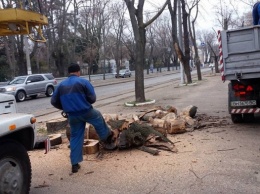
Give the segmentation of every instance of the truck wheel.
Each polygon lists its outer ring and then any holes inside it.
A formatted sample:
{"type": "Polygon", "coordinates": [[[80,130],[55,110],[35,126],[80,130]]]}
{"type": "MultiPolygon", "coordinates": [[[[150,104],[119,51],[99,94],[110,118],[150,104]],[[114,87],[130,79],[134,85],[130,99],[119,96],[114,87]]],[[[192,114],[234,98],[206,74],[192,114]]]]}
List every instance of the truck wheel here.
{"type": "Polygon", "coordinates": [[[242,114],[231,114],[231,119],[233,123],[242,123],[243,121],[242,114]]]}
{"type": "Polygon", "coordinates": [[[25,147],[15,141],[9,140],[10,141],[5,141],[1,142],[0,149],[0,193],[22,193],[26,194],[29,193],[30,189],[31,181],[31,165],[29,157],[25,147]]]}
{"type": "Polygon", "coordinates": [[[19,102],[21,102],[25,100],[26,99],[26,95],[25,92],[20,90],[21,91],[18,91],[15,97],[16,97],[16,101],[19,102]]]}
{"type": "Polygon", "coordinates": [[[54,92],[54,88],[50,86],[48,86],[46,91],[46,95],[47,97],[51,97],[52,96],[54,92]]]}

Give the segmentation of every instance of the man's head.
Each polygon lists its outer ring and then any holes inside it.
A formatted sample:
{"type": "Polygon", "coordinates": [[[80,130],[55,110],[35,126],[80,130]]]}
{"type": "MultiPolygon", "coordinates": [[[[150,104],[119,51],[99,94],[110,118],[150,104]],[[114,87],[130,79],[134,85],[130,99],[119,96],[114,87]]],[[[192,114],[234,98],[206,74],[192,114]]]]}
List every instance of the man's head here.
{"type": "Polygon", "coordinates": [[[80,72],[80,66],[79,65],[75,63],[71,63],[68,68],[68,73],[71,74],[79,74],[80,72]]]}

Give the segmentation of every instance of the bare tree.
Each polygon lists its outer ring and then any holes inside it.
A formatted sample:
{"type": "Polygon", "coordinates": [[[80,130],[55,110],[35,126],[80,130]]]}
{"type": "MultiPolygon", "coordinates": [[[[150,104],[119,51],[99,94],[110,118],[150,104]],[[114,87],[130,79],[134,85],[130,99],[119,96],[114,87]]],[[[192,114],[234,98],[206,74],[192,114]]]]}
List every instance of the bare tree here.
{"type": "Polygon", "coordinates": [[[114,53],[117,69],[117,73],[118,75],[120,68],[121,63],[122,65],[122,48],[123,44],[122,39],[123,33],[126,23],[125,14],[126,10],[125,3],[116,3],[111,6],[111,7],[113,18],[113,22],[111,23],[112,29],[109,30],[114,32],[115,40],[115,48],[112,52],[114,53]]]}
{"type": "Polygon", "coordinates": [[[188,14],[186,10],[186,4],[185,0],[180,0],[181,4],[182,16],[183,39],[184,43],[184,48],[182,52],[182,48],[181,50],[179,42],[177,35],[177,0],[174,0],[172,5],[171,1],[169,1],[168,6],[171,17],[172,25],[172,33],[174,48],[176,52],[179,59],[183,65],[185,74],[187,79],[187,83],[192,83],[192,80],[190,70],[190,64],[189,66],[190,58],[190,48],[189,39],[188,20],[188,14]]]}
{"type": "Polygon", "coordinates": [[[218,48],[215,47],[218,45],[217,40],[217,36],[216,32],[212,31],[203,30],[198,33],[198,38],[201,42],[205,43],[204,45],[199,47],[203,52],[204,57],[204,61],[205,63],[209,63],[215,58],[211,58],[213,57],[211,56],[215,54],[212,54],[212,47],[215,53],[218,53],[218,48]]]}
{"type": "Polygon", "coordinates": [[[136,61],[135,68],[136,72],[135,81],[135,94],[136,102],[144,102],[146,101],[145,97],[144,88],[144,75],[143,70],[144,72],[145,57],[146,33],[146,27],[150,25],[156,18],[158,18],[165,8],[166,7],[169,0],[166,0],[165,4],[163,6],[154,17],[148,21],[144,23],[143,16],[143,9],[145,0],[139,0],[136,8],[135,0],[124,0],[127,6],[129,13],[132,26],[134,34],[136,46],[136,61]]]}
{"type": "Polygon", "coordinates": [[[195,2],[194,0],[190,9],[189,7],[189,18],[188,16],[189,24],[189,28],[192,44],[193,42],[194,50],[195,54],[194,59],[197,71],[198,80],[202,80],[201,67],[200,69],[201,64],[198,52],[198,48],[196,39],[196,35],[195,24],[198,14],[198,5],[200,0],[195,0],[195,2]],[[196,9],[195,17],[190,22],[191,18],[191,12],[193,8],[197,8],[196,9]]]}

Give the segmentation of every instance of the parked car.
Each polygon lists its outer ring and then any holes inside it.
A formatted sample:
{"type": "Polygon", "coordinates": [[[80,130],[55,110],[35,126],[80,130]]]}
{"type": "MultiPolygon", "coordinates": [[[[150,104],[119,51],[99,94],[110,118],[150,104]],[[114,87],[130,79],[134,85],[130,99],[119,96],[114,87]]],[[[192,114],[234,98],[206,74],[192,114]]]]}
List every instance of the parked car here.
{"type": "Polygon", "coordinates": [[[124,78],[127,77],[131,77],[131,71],[128,69],[121,69],[123,70],[119,70],[119,74],[117,75],[116,73],[115,76],[116,78],[120,77],[124,78]]]}
{"type": "Polygon", "coordinates": [[[0,93],[11,94],[15,96],[17,102],[25,101],[26,97],[37,98],[37,97],[40,93],[44,94],[48,97],[52,96],[55,89],[57,85],[57,81],[51,73],[46,73],[44,74],[33,74],[24,76],[20,76],[16,77],[12,80],[6,85],[4,86],[0,86],[0,93]]]}

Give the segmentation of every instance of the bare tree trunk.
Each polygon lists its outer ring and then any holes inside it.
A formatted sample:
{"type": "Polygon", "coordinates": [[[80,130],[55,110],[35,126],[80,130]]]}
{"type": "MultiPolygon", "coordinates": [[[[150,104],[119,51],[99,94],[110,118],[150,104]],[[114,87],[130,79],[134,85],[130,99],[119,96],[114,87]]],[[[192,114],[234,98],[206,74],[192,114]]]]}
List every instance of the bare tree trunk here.
{"type": "Polygon", "coordinates": [[[215,73],[219,73],[220,72],[218,66],[218,56],[214,51],[214,50],[209,42],[208,43],[208,44],[210,48],[214,58],[215,69],[215,73]]]}
{"type": "Polygon", "coordinates": [[[168,6],[171,17],[172,25],[172,33],[174,48],[177,55],[177,56],[183,65],[185,74],[187,78],[187,83],[192,83],[192,79],[191,78],[189,62],[190,58],[189,38],[188,25],[187,27],[188,19],[188,15],[185,9],[185,1],[183,0],[181,0],[182,6],[182,12],[183,24],[183,28],[184,48],[184,52],[181,50],[177,36],[177,11],[177,0],[174,0],[174,6],[172,7],[171,3],[169,0],[168,6]]]}
{"type": "Polygon", "coordinates": [[[14,41],[14,37],[9,37],[9,42],[10,42],[8,45],[8,39],[6,38],[4,38],[5,51],[6,53],[7,59],[11,72],[10,71],[11,77],[14,77],[16,74],[16,62],[14,54],[14,49],[15,45],[14,41]]]}
{"type": "Polygon", "coordinates": [[[185,54],[183,59],[183,63],[184,69],[187,79],[187,83],[192,83],[191,73],[190,68],[189,61],[190,63],[190,52],[189,39],[188,22],[188,14],[186,10],[186,7],[185,0],[181,0],[182,6],[182,11],[183,23],[183,27],[184,45],[184,52],[185,54]]]}
{"type": "Polygon", "coordinates": [[[129,13],[132,26],[134,34],[136,46],[136,57],[135,62],[136,60],[135,68],[136,72],[135,81],[135,94],[136,102],[144,102],[146,101],[145,97],[144,88],[144,73],[145,55],[146,33],[145,34],[146,28],[146,27],[152,23],[155,19],[157,19],[165,8],[169,0],[166,0],[166,2],[162,8],[160,10],[152,19],[145,23],[143,21],[143,14],[144,0],[140,0],[138,1],[137,10],[135,7],[135,1],[127,0],[125,0],[129,13]]]}
{"type": "Polygon", "coordinates": [[[138,51],[136,54],[136,63],[135,67],[136,71],[135,82],[135,92],[136,101],[139,102],[145,102],[144,83],[144,69],[145,59],[144,55],[145,51],[146,38],[145,29],[143,28],[139,28],[139,37],[136,42],[136,50],[138,51]]]}
{"type": "Polygon", "coordinates": [[[201,64],[198,53],[198,47],[196,41],[196,35],[195,26],[195,22],[197,18],[198,12],[198,2],[196,2],[196,13],[195,17],[191,23],[190,22],[191,9],[190,8],[189,17],[189,24],[192,24],[190,25],[189,25],[189,29],[192,42],[194,46],[195,54],[194,59],[197,71],[198,80],[202,80],[201,68],[201,64]],[[191,27],[192,25],[192,29],[191,27]]]}

